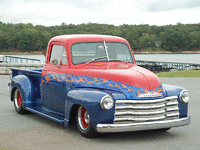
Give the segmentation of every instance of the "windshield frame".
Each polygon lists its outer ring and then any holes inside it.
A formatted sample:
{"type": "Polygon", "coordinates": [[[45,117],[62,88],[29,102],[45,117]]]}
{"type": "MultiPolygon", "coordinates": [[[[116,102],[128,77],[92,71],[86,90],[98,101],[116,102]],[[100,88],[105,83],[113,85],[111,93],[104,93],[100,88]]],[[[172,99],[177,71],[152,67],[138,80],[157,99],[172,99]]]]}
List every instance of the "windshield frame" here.
{"type": "MultiPolygon", "coordinates": [[[[111,59],[110,58],[108,52],[107,46],[106,43],[117,43],[125,45],[127,47],[128,51],[131,61],[124,61],[122,60],[121,62],[131,63],[134,64],[135,62],[134,58],[132,54],[131,49],[128,44],[127,44],[124,42],[108,41],[85,41],[83,42],[78,42],[71,44],[70,49],[71,57],[71,61],[73,65],[86,64],[90,63],[94,63],[96,62],[97,64],[97,61],[93,61],[92,62],[92,58],[91,60],[79,63],[74,63],[73,58],[73,54],[72,47],[77,44],[88,43],[102,43],[105,51],[105,57],[107,57],[107,60],[105,61],[98,61],[99,62],[110,62],[113,60],[111,59]]],[[[102,57],[104,57],[103,55],[102,57]]],[[[93,59],[95,59],[94,57],[93,59]]]]}

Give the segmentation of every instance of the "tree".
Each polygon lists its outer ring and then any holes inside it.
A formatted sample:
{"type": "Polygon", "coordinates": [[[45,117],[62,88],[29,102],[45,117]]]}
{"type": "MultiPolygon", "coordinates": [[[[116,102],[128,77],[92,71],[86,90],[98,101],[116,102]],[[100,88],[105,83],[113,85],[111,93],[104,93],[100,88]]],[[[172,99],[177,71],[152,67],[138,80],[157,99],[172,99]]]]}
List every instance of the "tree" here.
{"type": "Polygon", "coordinates": [[[138,39],[139,38],[139,34],[136,30],[132,30],[130,31],[125,35],[125,39],[128,40],[133,50],[135,50],[139,49],[139,45],[140,47],[138,39]]]}
{"type": "Polygon", "coordinates": [[[7,34],[5,33],[1,30],[0,31],[0,50],[7,48],[8,44],[7,40],[5,35],[7,34]]]}
{"type": "Polygon", "coordinates": [[[174,41],[175,41],[174,37],[174,33],[173,30],[167,30],[169,31],[161,32],[160,35],[162,43],[161,44],[161,48],[165,49],[163,50],[172,51],[176,51],[177,49],[177,47],[174,41]]]}
{"type": "Polygon", "coordinates": [[[54,36],[66,34],[97,34],[114,35],[122,37],[128,40],[133,50],[137,51],[138,50],[148,48],[148,47],[155,48],[155,41],[160,41],[160,48],[169,51],[197,50],[200,50],[200,24],[188,24],[186,25],[179,23],[176,25],[159,26],[139,25],[129,25],[125,24],[118,26],[103,24],[92,23],[76,25],[63,23],[59,25],[47,27],[39,25],[35,26],[31,24],[21,24],[23,23],[15,24],[7,23],[7,24],[0,22],[0,49],[5,51],[7,50],[11,51],[16,49],[22,51],[39,51],[45,49],[50,38],[54,36]]]}
{"type": "Polygon", "coordinates": [[[195,32],[191,32],[189,35],[190,39],[190,46],[191,50],[199,50],[200,48],[200,31],[193,31],[195,32]]]}

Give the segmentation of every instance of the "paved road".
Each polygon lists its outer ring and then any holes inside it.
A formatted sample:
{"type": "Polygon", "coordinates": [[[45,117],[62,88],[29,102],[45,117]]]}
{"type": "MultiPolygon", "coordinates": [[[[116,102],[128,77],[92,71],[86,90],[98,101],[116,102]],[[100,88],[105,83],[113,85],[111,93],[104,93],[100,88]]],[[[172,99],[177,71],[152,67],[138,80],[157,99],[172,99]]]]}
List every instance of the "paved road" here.
{"type": "Polygon", "coordinates": [[[175,150],[179,149],[183,150],[194,149],[200,149],[200,119],[199,115],[200,101],[200,78],[161,78],[161,81],[164,83],[174,84],[185,87],[192,92],[192,98],[189,104],[189,112],[192,116],[192,120],[191,125],[177,128],[173,128],[167,132],[161,133],[163,132],[148,131],[125,133],[105,134],[98,138],[92,139],[82,138],[84,137],[80,136],[75,127],[66,128],[62,125],[39,116],[34,114],[26,115],[17,115],[14,109],[13,103],[9,101],[9,89],[6,82],[9,82],[9,76],[4,75],[0,75],[0,146],[6,147],[10,149],[27,150],[62,150],[67,149],[78,150],[76,149],[85,150],[103,150],[110,149],[108,150],[146,149],[153,150],[157,149],[166,150],[175,150]]]}

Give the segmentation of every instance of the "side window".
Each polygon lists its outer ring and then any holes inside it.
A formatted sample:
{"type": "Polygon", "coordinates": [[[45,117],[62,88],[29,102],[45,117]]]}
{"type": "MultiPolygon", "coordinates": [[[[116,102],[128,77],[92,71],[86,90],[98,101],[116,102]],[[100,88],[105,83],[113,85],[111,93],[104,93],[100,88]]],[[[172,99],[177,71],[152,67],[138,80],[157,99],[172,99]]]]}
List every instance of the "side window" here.
{"type": "Polygon", "coordinates": [[[51,53],[50,62],[50,63],[54,65],[58,65],[62,63],[63,64],[67,64],[66,51],[64,46],[60,45],[53,45],[51,53]]]}

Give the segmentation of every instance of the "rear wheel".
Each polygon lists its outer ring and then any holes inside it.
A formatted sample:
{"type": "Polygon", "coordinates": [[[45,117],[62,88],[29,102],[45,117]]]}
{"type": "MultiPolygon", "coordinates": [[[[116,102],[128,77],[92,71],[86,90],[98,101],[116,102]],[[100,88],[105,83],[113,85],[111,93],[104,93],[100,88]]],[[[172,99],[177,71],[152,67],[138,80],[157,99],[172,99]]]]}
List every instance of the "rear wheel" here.
{"type": "Polygon", "coordinates": [[[23,97],[20,90],[18,88],[16,89],[15,90],[13,96],[14,105],[15,109],[17,112],[17,113],[22,114],[26,114],[27,112],[27,111],[23,109],[23,102],[22,104],[23,100],[23,97]]]}
{"type": "Polygon", "coordinates": [[[94,130],[94,128],[92,126],[90,119],[90,117],[86,109],[84,108],[86,107],[80,106],[77,113],[77,126],[82,136],[83,134],[83,136],[88,138],[95,137],[99,134],[94,130]]]}

